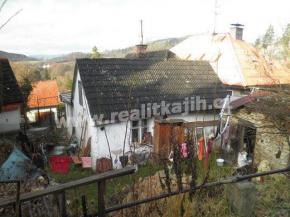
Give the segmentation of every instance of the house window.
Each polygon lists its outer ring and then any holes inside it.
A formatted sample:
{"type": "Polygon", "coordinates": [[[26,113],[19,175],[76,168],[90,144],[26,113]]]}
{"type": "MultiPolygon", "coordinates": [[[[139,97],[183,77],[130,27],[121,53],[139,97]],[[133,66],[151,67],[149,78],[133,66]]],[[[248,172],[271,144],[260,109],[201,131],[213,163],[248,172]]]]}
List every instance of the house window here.
{"type": "Polygon", "coordinates": [[[145,133],[149,132],[148,131],[148,124],[146,119],[141,120],[133,121],[131,123],[131,141],[134,143],[139,143],[143,140],[145,133]]]}
{"type": "Polygon", "coordinates": [[[82,107],[83,105],[83,97],[82,94],[83,96],[82,91],[82,82],[80,81],[78,81],[79,96],[79,103],[82,107]]]}

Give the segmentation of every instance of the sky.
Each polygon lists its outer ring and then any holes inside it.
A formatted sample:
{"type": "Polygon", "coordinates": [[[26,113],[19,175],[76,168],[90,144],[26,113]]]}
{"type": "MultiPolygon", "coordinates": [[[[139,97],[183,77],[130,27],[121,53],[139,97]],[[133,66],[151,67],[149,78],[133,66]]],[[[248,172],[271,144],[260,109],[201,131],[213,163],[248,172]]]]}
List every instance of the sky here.
{"type": "Polygon", "coordinates": [[[140,43],[140,20],[143,19],[144,38],[145,42],[171,37],[177,37],[214,31],[214,15],[217,11],[216,22],[216,32],[228,32],[231,23],[241,23],[245,25],[244,40],[252,42],[264,33],[269,25],[273,25],[277,34],[281,34],[287,23],[290,23],[290,0],[218,0],[215,8],[215,0],[8,0],[6,4],[0,13],[0,24],[2,24],[19,9],[24,10],[7,24],[0,32],[0,50],[11,52],[22,53],[28,55],[41,55],[63,54],[77,51],[88,52],[96,45],[100,51],[123,48],[140,43]]]}

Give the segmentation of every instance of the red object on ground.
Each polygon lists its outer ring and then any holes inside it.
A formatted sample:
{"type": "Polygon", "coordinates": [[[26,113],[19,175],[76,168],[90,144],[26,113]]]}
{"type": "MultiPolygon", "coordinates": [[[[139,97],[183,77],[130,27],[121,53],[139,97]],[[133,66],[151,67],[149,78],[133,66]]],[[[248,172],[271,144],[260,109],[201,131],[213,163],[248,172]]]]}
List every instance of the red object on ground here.
{"type": "Polygon", "coordinates": [[[55,173],[68,173],[70,168],[71,161],[72,161],[71,157],[67,156],[52,156],[49,158],[50,168],[51,166],[51,171],[55,173]]]}

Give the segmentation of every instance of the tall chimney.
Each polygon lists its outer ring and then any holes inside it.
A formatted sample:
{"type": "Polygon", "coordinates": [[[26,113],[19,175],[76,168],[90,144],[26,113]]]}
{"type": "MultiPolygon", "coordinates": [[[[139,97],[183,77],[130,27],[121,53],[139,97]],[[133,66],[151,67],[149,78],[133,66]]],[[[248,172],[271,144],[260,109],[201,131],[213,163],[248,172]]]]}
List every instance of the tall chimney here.
{"type": "Polygon", "coordinates": [[[244,25],[237,23],[233,24],[231,24],[231,34],[235,39],[239,40],[243,40],[243,33],[244,25]]]}
{"type": "Polygon", "coordinates": [[[135,47],[136,50],[135,50],[137,57],[144,57],[146,55],[147,45],[145,44],[140,44],[136,45],[136,49],[135,47]]]}
{"type": "Polygon", "coordinates": [[[143,20],[140,20],[140,28],[141,32],[140,30],[141,36],[140,34],[141,38],[140,44],[136,45],[136,51],[137,57],[144,57],[146,54],[147,45],[143,43],[143,20]]]}

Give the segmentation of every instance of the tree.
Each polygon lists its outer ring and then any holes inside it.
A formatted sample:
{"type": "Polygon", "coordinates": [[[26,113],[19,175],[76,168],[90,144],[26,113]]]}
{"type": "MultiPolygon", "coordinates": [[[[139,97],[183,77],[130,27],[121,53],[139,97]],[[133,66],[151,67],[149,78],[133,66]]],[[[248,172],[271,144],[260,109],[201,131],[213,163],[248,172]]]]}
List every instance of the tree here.
{"type": "Polygon", "coordinates": [[[270,25],[267,30],[265,34],[262,39],[262,46],[265,50],[266,49],[271,45],[273,44],[274,40],[275,33],[274,31],[274,27],[271,25],[270,25]]]}
{"type": "Polygon", "coordinates": [[[101,55],[98,51],[97,47],[95,45],[92,49],[92,51],[90,57],[93,59],[101,58],[101,55]]]}
{"type": "Polygon", "coordinates": [[[32,83],[28,76],[27,77],[23,77],[21,83],[20,82],[20,87],[23,97],[23,111],[25,115],[24,116],[25,121],[27,124],[27,120],[26,113],[28,110],[28,102],[29,96],[33,88],[32,83]]]}
{"type": "Polygon", "coordinates": [[[259,38],[258,37],[255,41],[254,47],[255,46],[257,48],[259,48],[261,44],[261,39],[259,38]]]}
{"type": "MultiPolygon", "coordinates": [[[[2,30],[10,21],[22,11],[22,9],[20,9],[7,19],[4,23],[0,24],[0,30],[2,30]]],[[[9,0],[3,0],[0,6],[0,12],[1,12],[5,5],[8,1],[9,0]]]]}
{"type": "Polygon", "coordinates": [[[284,58],[285,59],[286,59],[290,58],[290,23],[289,23],[286,28],[280,40],[280,41],[282,48],[282,54],[284,58]]]}

